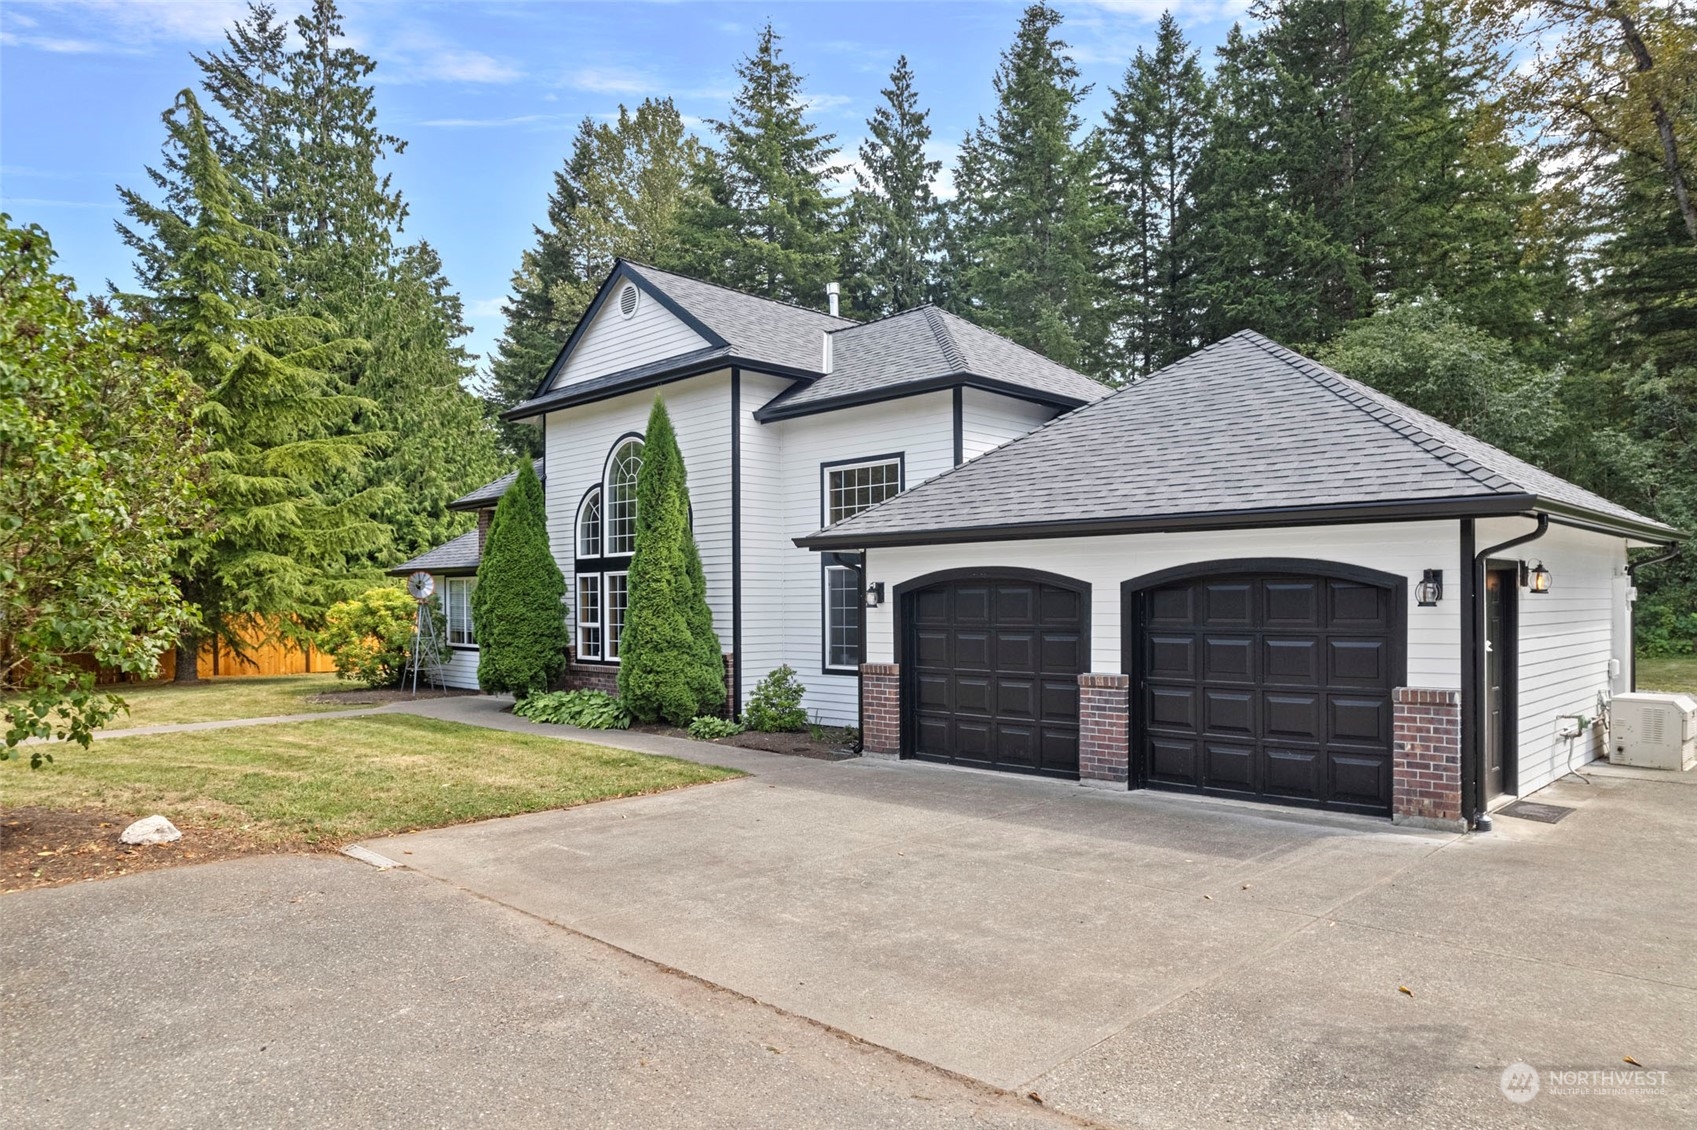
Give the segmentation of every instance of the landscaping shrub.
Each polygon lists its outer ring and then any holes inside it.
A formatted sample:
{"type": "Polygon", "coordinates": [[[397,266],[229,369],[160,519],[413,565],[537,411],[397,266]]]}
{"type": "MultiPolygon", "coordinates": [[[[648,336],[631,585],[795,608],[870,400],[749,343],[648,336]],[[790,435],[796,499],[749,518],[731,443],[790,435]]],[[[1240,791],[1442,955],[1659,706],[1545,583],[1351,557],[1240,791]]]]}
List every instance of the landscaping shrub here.
{"type": "Polygon", "coordinates": [[[792,668],[785,665],[772,671],[756,686],[743,713],[744,722],[749,729],[762,732],[796,732],[806,728],[808,721],[806,713],[800,704],[806,690],[792,668]]]}
{"type": "Polygon", "coordinates": [[[722,710],[725,699],[723,659],[706,598],[705,578],[691,529],[686,470],[663,399],[656,397],[650,416],[636,489],[637,505],[634,552],[628,571],[628,606],[620,646],[619,691],[634,717],[645,722],[662,720],[681,727],[695,717],[722,710]]]}
{"type": "MultiPolygon", "coordinates": [[[[336,661],[338,678],[355,680],[368,687],[386,687],[398,684],[409,669],[417,605],[413,598],[400,588],[386,586],[367,590],[356,597],[332,605],[325,614],[324,626],[314,637],[314,645],[336,661]]],[[[444,657],[439,653],[421,655],[421,664],[427,668],[437,666],[444,657]]],[[[430,607],[437,620],[437,640],[443,635],[439,605],[430,607]]]]}
{"type": "Polygon", "coordinates": [[[566,582],[550,551],[541,485],[528,458],[496,507],[486,541],[471,602],[474,635],[479,648],[478,682],[486,693],[511,692],[521,699],[551,686],[566,668],[569,640],[563,596],[566,582]]]}
{"type": "Polygon", "coordinates": [[[533,693],[515,705],[515,714],[539,723],[569,725],[587,729],[627,729],[633,720],[620,700],[602,691],[578,690],[533,693]]]}
{"type": "Polygon", "coordinates": [[[728,719],[714,715],[702,715],[691,720],[688,727],[690,736],[699,740],[709,741],[742,733],[745,727],[728,719]]]}

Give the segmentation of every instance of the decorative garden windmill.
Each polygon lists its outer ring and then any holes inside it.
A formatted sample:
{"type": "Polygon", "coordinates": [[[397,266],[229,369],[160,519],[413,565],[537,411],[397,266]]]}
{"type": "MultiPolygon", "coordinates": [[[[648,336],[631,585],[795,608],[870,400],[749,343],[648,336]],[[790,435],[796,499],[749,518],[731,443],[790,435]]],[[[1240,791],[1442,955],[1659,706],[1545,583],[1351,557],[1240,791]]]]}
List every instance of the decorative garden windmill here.
{"type": "Polygon", "coordinates": [[[434,668],[438,664],[442,649],[436,630],[435,617],[431,614],[430,603],[435,587],[435,580],[432,574],[422,570],[410,574],[405,586],[417,604],[412,644],[412,693],[416,696],[420,668],[427,658],[434,668]]]}

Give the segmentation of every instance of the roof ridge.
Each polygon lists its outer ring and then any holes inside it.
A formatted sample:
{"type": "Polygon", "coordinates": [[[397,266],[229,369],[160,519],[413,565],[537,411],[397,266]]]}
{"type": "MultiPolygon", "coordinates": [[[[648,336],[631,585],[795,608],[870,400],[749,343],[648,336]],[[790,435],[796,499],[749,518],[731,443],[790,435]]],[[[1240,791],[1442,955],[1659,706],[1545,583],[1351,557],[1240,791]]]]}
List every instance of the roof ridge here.
{"type": "Polygon", "coordinates": [[[1317,362],[1312,361],[1254,331],[1244,330],[1230,336],[1240,337],[1417,446],[1436,459],[1495,493],[1500,493],[1505,485],[1530,495],[1536,492],[1497,469],[1486,465],[1442,439],[1381,400],[1364,385],[1317,362]]]}
{"type": "Polygon", "coordinates": [[[966,360],[952,334],[941,316],[945,312],[932,305],[919,308],[947,362],[955,372],[965,372],[967,368],[966,360]]]}
{"type": "Polygon", "coordinates": [[[936,308],[934,303],[923,303],[917,306],[902,309],[874,318],[863,321],[854,321],[850,320],[850,324],[828,331],[833,334],[876,325],[910,315],[921,314],[925,311],[936,308]]]}
{"type": "Polygon", "coordinates": [[[1073,368],[1048,357],[1040,352],[990,328],[980,325],[969,318],[938,307],[927,307],[933,309],[939,314],[960,321],[973,328],[996,337],[1046,363],[1060,368],[1110,389],[1113,387],[1073,368]]]}
{"type": "Polygon", "coordinates": [[[716,288],[741,297],[793,309],[844,323],[841,329],[860,324],[854,320],[794,302],[754,294],[726,285],[676,271],[672,271],[625,257],[620,257],[616,260],[640,271],[649,271],[682,279],[705,286],[716,288]]]}

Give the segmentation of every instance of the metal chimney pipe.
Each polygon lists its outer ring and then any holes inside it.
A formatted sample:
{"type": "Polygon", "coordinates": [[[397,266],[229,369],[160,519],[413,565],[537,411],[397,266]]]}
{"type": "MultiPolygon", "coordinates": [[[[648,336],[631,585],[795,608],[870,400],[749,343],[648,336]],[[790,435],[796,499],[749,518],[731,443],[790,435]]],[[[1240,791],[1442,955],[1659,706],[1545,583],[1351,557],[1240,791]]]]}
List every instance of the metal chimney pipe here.
{"type": "Polygon", "coordinates": [[[826,284],[826,291],[829,314],[834,317],[839,316],[840,284],[835,281],[831,281],[826,284]]]}

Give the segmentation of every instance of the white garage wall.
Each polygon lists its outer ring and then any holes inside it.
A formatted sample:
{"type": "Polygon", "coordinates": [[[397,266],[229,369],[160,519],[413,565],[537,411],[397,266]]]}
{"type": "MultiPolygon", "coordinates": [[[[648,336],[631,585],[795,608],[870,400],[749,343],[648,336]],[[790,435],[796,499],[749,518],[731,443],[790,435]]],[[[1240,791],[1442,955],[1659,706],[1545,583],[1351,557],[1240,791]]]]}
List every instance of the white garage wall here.
{"type": "MultiPolygon", "coordinates": [[[[1616,634],[1621,630],[1626,556],[1624,539],[1553,525],[1542,539],[1509,550],[1503,559],[1542,562],[1552,575],[1551,592],[1542,595],[1519,590],[1518,794],[1526,796],[1593,758],[1589,733],[1574,742],[1556,737],[1557,718],[1565,713],[1596,717],[1598,693],[1624,688],[1624,676],[1611,675],[1609,660],[1620,657],[1616,634]]],[[[1477,535],[1480,549],[1534,529],[1530,518],[1480,520],[1477,535]]]]}
{"type": "MultiPolygon", "coordinates": [[[[1408,578],[1408,683],[1418,687],[1451,688],[1459,687],[1459,524],[1453,520],[1264,530],[1125,535],[877,549],[869,553],[868,582],[883,581],[892,595],[895,585],[938,570],[976,566],[1000,566],[1039,569],[1084,581],[1092,586],[1092,667],[1097,673],[1122,671],[1120,585],[1124,580],[1172,567],[1209,560],[1272,557],[1320,559],[1372,568],[1408,578]],[[1415,607],[1415,588],[1426,568],[1444,570],[1447,596],[1436,608],[1415,607]]],[[[892,662],[895,601],[889,598],[880,609],[868,610],[869,662],[892,662]]]]}

